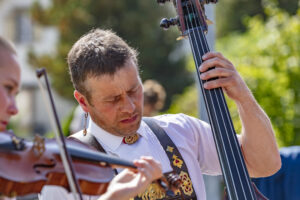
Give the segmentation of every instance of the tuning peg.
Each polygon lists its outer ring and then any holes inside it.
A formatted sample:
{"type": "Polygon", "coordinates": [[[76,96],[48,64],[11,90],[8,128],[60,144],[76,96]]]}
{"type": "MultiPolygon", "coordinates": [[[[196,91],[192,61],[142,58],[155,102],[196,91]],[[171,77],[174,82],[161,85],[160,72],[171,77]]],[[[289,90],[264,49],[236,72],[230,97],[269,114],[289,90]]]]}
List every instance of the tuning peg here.
{"type": "Polygon", "coordinates": [[[167,1],[170,2],[172,0],[157,0],[157,3],[161,5],[167,2],[167,1]]]}
{"type": "Polygon", "coordinates": [[[211,20],[207,19],[206,20],[207,25],[211,25],[214,24],[211,20]]]}
{"type": "Polygon", "coordinates": [[[182,35],[178,37],[177,36],[176,40],[179,41],[184,39],[188,36],[182,35]]]}
{"type": "Polygon", "coordinates": [[[160,27],[165,28],[163,29],[167,29],[171,26],[175,25],[179,25],[179,21],[177,17],[176,18],[166,19],[168,18],[163,18],[160,23],[160,27]]]}

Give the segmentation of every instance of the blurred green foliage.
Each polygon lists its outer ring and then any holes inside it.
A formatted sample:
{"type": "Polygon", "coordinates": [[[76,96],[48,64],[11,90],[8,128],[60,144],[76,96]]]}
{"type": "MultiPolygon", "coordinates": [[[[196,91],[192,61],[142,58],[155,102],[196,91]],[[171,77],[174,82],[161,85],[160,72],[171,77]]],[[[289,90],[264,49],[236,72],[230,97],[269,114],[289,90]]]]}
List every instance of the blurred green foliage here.
{"type": "Polygon", "coordinates": [[[249,17],[260,15],[265,21],[267,19],[267,15],[265,14],[264,9],[265,5],[267,5],[271,2],[278,2],[278,7],[286,11],[291,15],[296,14],[299,2],[299,0],[241,0],[219,0],[219,1],[216,7],[217,34],[218,37],[221,37],[231,33],[231,32],[235,31],[239,32],[243,32],[247,30],[247,23],[244,21],[249,17]]]}
{"type": "Polygon", "coordinates": [[[38,67],[45,66],[51,75],[53,86],[59,94],[73,99],[73,90],[67,70],[66,57],[73,43],[90,30],[98,27],[115,31],[118,35],[127,40],[129,44],[140,52],[139,59],[142,79],[145,80],[150,78],[159,81],[165,88],[167,92],[166,108],[170,104],[170,100],[174,94],[178,94],[182,92],[184,88],[193,82],[191,75],[184,67],[186,60],[184,56],[179,53],[174,53],[181,43],[175,41],[180,33],[175,29],[171,29],[166,32],[162,30],[159,26],[160,19],[171,15],[174,9],[167,6],[160,7],[155,0],[149,0],[145,1],[137,0],[128,0],[130,1],[118,0],[53,0],[51,8],[43,9],[37,2],[32,9],[32,16],[37,23],[44,25],[52,25],[57,27],[60,33],[60,40],[57,49],[57,55],[46,55],[37,57],[34,53],[30,53],[30,60],[33,65],[38,67]]]}
{"type": "MultiPolygon", "coordinates": [[[[217,40],[217,50],[223,53],[227,58],[233,62],[237,69],[245,80],[259,103],[270,117],[280,146],[300,145],[300,43],[300,8],[295,15],[290,15],[281,9],[274,3],[265,4],[266,22],[259,16],[247,19],[247,30],[243,33],[234,33],[217,40]]],[[[177,112],[181,110],[174,108],[187,109],[196,108],[197,97],[196,90],[190,89],[185,95],[175,99],[173,103],[181,105],[171,106],[173,112],[177,112]],[[187,104],[187,102],[193,102],[193,104],[187,104]]],[[[241,125],[239,121],[237,111],[233,101],[227,100],[237,132],[241,131],[241,125]]],[[[192,112],[187,114],[194,114],[192,112]]]]}

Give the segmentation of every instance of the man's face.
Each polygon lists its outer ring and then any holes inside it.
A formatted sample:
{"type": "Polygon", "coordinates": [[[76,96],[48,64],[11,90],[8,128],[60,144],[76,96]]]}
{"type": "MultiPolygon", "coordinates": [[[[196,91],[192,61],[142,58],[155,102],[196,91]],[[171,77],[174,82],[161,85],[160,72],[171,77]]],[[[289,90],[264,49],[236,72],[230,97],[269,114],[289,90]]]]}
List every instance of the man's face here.
{"type": "MultiPolygon", "coordinates": [[[[85,82],[85,87],[88,91],[91,97],[89,103],[84,96],[85,105],[79,102],[85,111],[89,113],[93,121],[99,126],[112,134],[120,136],[134,135],[139,127],[141,121],[143,109],[143,90],[141,81],[135,64],[130,58],[122,68],[113,75],[104,75],[97,77],[88,76],[85,82]]],[[[75,92],[76,99],[78,99],[75,92]]]]}

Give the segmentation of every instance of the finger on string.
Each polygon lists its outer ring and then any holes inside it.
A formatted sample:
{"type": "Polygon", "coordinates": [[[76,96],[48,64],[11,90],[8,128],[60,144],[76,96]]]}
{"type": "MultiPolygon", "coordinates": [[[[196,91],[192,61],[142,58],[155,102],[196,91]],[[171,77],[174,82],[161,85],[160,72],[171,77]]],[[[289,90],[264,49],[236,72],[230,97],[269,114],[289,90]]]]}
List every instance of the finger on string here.
{"type": "Polygon", "coordinates": [[[200,78],[203,80],[208,80],[213,78],[228,77],[232,75],[232,70],[230,70],[223,68],[217,68],[201,73],[200,78]]]}
{"type": "Polygon", "coordinates": [[[204,88],[207,89],[213,89],[222,87],[226,87],[232,85],[233,83],[233,81],[231,77],[227,77],[225,78],[221,78],[205,82],[204,84],[204,88]]]}
{"type": "Polygon", "coordinates": [[[226,68],[230,69],[234,68],[231,63],[226,60],[215,57],[216,58],[214,58],[207,60],[200,65],[199,70],[200,72],[204,72],[210,69],[211,68],[215,67],[226,68]]]}
{"type": "Polygon", "coordinates": [[[220,57],[218,58],[224,59],[224,56],[219,52],[209,52],[202,56],[202,59],[205,60],[215,57],[220,57]]]}

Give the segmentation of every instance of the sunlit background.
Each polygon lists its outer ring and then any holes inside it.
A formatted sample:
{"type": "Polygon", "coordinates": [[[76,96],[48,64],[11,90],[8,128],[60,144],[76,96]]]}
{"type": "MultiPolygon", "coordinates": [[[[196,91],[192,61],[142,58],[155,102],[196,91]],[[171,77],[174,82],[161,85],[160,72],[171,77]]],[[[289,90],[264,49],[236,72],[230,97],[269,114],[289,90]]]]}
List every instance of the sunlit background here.
{"type": "MultiPolygon", "coordinates": [[[[65,134],[69,134],[69,127],[76,104],[73,97],[73,88],[67,71],[66,56],[73,43],[82,35],[92,29],[98,27],[113,30],[140,52],[139,57],[140,70],[142,79],[155,79],[163,85],[167,93],[167,101],[161,113],[175,113],[182,112],[196,117],[203,115],[195,81],[195,68],[187,40],[176,41],[180,34],[176,27],[164,31],[159,26],[160,19],[164,17],[174,17],[175,13],[172,4],[160,6],[153,0],[0,0],[0,34],[4,37],[13,41],[16,46],[22,67],[22,89],[17,99],[19,114],[14,117],[10,126],[18,136],[31,138],[36,133],[49,137],[53,136],[45,103],[38,87],[35,69],[42,67],[46,68],[50,76],[55,102],[65,134]]],[[[300,13],[298,0],[220,0],[216,6],[211,6],[207,8],[209,18],[214,22],[208,34],[208,38],[211,48],[221,52],[232,61],[247,83],[259,103],[270,117],[275,130],[278,144],[282,147],[300,145],[300,13]]],[[[229,100],[228,102],[237,132],[241,131],[241,127],[234,104],[229,100]]],[[[221,187],[215,187],[219,196],[221,187]]]]}

